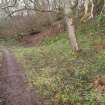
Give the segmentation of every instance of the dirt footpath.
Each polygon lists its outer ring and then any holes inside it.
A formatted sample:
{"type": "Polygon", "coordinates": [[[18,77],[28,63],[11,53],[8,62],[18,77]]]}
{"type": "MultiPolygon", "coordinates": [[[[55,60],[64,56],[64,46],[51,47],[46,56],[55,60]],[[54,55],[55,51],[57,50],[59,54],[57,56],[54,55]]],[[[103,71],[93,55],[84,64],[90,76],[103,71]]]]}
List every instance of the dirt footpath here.
{"type": "Polygon", "coordinates": [[[33,95],[31,90],[28,86],[27,84],[27,80],[25,75],[23,71],[19,65],[16,61],[15,57],[11,54],[12,53],[5,49],[3,51],[3,55],[2,68],[0,70],[0,105],[42,105],[41,101],[39,99],[35,94],[33,95]]]}

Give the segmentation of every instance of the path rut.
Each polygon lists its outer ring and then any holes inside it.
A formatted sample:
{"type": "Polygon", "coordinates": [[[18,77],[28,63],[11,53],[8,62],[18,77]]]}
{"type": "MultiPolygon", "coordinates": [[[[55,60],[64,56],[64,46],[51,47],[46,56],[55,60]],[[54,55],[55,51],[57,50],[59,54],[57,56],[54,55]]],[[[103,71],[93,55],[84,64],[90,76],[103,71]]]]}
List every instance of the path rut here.
{"type": "Polygon", "coordinates": [[[38,98],[34,93],[34,97],[32,94],[31,90],[28,86],[27,83],[27,79],[24,72],[23,71],[19,64],[17,63],[15,58],[11,52],[10,52],[6,49],[4,49],[3,52],[3,56],[2,69],[0,71],[0,97],[3,97],[2,104],[0,105],[42,105],[38,99],[38,98]]]}

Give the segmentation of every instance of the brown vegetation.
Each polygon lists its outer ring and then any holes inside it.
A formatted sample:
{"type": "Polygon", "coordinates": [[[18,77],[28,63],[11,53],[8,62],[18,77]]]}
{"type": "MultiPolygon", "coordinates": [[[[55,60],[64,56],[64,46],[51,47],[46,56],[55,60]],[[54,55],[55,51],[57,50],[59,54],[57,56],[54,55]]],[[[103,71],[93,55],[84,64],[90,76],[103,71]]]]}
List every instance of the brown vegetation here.
{"type": "Polygon", "coordinates": [[[94,81],[93,84],[94,88],[96,92],[105,93],[105,82],[102,77],[101,75],[98,75],[94,81]]]}
{"type": "Polygon", "coordinates": [[[25,36],[23,39],[26,45],[27,44],[37,44],[37,45],[41,43],[43,39],[50,36],[50,37],[54,35],[56,35],[61,32],[64,32],[64,23],[63,25],[61,21],[57,22],[56,22],[51,25],[46,31],[41,32],[31,35],[25,36]]]}

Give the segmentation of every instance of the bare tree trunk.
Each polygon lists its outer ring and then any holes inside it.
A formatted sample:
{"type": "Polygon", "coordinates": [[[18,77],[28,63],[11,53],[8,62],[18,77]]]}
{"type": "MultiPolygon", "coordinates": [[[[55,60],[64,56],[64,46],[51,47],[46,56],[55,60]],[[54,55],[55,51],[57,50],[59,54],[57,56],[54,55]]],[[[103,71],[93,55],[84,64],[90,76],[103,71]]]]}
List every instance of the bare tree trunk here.
{"type": "Polygon", "coordinates": [[[65,16],[67,27],[67,29],[70,41],[72,49],[75,51],[79,51],[80,49],[79,50],[78,44],[76,38],[75,27],[73,23],[73,19],[68,17],[69,16],[65,16]]]}
{"type": "Polygon", "coordinates": [[[69,2],[68,0],[64,0],[64,5],[65,3],[64,7],[65,21],[66,19],[67,28],[69,39],[71,44],[72,50],[77,51],[81,50],[79,49],[78,44],[76,39],[76,35],[75,28],[73,20],[73,13],[74,11],[72,7],[74,6],[75,8],[75,1],[77,0],[71,0],[74,2],[69,2]],[[71,4],[70,5],[70,3],[71,3],[71,4]]]}

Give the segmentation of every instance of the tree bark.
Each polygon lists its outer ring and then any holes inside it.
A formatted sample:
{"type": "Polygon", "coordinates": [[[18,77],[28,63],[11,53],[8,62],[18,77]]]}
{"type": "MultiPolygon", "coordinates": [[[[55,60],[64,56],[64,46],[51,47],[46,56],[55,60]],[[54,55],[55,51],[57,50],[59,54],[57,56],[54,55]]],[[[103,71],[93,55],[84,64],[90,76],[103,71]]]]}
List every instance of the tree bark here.
{"type": "Polygon", "coordinates": [[[72,49],[75,51],[79,51],[81,49],[79,49],[76,37],[75,27],[73,23],[73,19],[68,17],[69,16],[65,16],[67,27],[68,34],[71,45],[72,49]]]}

